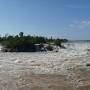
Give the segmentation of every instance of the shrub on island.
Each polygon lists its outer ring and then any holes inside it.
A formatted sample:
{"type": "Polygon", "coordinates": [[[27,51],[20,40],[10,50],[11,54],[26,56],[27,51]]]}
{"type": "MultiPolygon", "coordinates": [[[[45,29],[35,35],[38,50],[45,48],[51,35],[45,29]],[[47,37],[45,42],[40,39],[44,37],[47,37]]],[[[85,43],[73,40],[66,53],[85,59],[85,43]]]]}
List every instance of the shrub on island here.
{"type": "Polygon", "coordinates": [[[38,51],[42,51],[48,49],[46,50],[51,51],[53,50],[53,47],[50,45],[49,45],[51,43],[53,43],[57,46],[61,46],[59,47],[63,46],[61,44],[62,42],[66,42],[68,40],[64,39],[49,39],[45,37],[37,36],[31,36],[29,35],[25,36],[23,32],[20,32],[19,35],[14,35],[16,36],[11,35],[7,35],[4,37],[0,37],[0,43],[5,47],[1,50],[7,52],[36,52],[37,50],[37,43],[38,45],[38,51]],[[44,48],[44,44],[47,44],[48,42],[49,44],[48,43],[48,47],[45,48],[47,49],[44,48]]]}

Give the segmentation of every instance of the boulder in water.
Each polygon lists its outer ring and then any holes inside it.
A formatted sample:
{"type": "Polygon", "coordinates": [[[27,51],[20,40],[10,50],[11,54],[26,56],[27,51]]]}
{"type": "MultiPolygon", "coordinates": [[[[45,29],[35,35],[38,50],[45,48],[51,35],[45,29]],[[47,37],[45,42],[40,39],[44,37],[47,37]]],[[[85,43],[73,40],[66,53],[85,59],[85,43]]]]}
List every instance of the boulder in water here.
{"type": "Polygon", "coordinates": [[[87,67],[90,66],[90,63],[87,63],[86,65],[87,67]]]}

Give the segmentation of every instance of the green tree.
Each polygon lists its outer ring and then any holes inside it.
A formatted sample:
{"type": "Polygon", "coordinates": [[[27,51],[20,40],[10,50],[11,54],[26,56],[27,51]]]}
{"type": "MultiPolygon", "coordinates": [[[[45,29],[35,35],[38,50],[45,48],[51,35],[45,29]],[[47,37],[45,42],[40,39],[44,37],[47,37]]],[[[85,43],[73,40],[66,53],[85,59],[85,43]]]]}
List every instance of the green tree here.
{"type": "Polygon", "coordinates": [[[60,39],[56,39],[55,41],[55,45],[58,46],[62,47],[61,46],[61,40],[60,39]]]}
{"type": "Polygon", "coordinates": [[[23,37],[24,35],[23,31],[22,33],[21,31],[19,34],[20,37],[23,37]]]}

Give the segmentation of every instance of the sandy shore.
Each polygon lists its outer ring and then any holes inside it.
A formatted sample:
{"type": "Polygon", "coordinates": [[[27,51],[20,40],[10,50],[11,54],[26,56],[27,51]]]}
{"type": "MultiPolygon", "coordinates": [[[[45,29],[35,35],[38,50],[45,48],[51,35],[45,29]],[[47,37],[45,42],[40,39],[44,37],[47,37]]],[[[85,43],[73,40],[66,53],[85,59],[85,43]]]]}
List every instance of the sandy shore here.
{"type": "Polygon", "coordinates": [[[65,54],[60,54],[60,52],[56,53],[57,52],[45,52],[43,53],[0,53],[0,90],[90,90],[90,69],[89,65],[87,68],[86,63],[90,63],[90,59],[89,54],[85,56],[78,56],[72,57],[65,54]]]}

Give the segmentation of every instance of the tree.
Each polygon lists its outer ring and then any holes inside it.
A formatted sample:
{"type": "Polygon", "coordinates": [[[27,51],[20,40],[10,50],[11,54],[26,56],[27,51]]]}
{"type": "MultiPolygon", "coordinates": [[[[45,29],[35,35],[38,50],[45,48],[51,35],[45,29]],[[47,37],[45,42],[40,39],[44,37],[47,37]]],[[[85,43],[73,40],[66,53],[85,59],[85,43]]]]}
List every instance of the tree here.
{"type": "Polygon", "coordinates": [[[22,33],[21,31],[19,34],[20,37],[23,37],[24,35],[23,31],[22,33]]]}
{"type": "Polygon", "coordinates": [[[62,47],[61,46],[61,40],[60,39],[56,39],[55,41],[55,45],[58,46],[62,47]]]}

